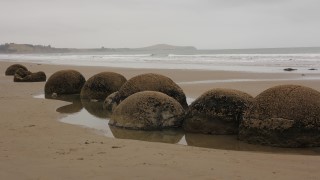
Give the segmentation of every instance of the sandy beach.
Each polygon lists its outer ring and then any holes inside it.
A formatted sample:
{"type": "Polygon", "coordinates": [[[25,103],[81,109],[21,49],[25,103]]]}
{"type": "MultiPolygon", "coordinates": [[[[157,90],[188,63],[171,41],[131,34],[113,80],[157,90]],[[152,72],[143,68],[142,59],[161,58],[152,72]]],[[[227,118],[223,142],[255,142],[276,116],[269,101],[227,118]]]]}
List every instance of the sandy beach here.
{"type": "MultiPolygon", "coordinates": [[[[13,77],[3,75],[6,69],[13,62],[0,62],[0,137],[0,179],[318,179],[320,174],[318,168],[320,164],[320,155],[301,155],[221,150],[170,144],[108,138],[97,133],[88,128],[62,123],[58,121],[63,115],[55,111],[59,107],[69,103],[61,101],[35,98],[33,96],[43,93],[45,83],[13,83],[13,77]]],[[[240,90],[255,96],[270,87],[282,84],[295,84],[307,86],[320,91],[320,73],[302,74],[292,72],[280,73],[254,73],[198,70],[174,70],[114,68],[52,65],[21,63],[31,71],[44,71],[48,77],[56,71],[64,69],[74,69],[82,73],[87,79],[93,75],[103,71],[112,71],[122,74],[128,79],[136,75],[149,72],[162,74],[171,78],[180,85],[188,97],[196,98],[207,90],[214,88],[230,88],[240,90]],[[254,81],[244,81],[248,79],[254,79],[254,81]],[[230,79],[234,81],[222,82],[230,79]]]]}

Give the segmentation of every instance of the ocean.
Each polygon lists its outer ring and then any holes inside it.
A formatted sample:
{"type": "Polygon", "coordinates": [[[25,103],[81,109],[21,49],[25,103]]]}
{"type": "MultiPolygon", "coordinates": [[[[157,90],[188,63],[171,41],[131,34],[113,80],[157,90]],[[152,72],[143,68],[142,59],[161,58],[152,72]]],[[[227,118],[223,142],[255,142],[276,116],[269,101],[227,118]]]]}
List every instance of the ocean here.
{"type": "Polygon", "coordinates": [[[298,69],[293,72],[300,73],[318,73],[320,69],[320,48],[274,48],[272,49],[255,49],[233,50],[203,50],[181,51],[168,50],[164,51],[159,50],[141,51],[124,50],[120,51],[96,52],[81,53],[41,54],[0,54],[0,61],[25,62],[48,64],[77,65],[80,66],[101,66],[112,67],[135,68],[175,69],[215,70],[226,71],[235,71],[258,72],[270,73],[281,72],[285,73],[284,69],[289,68],[298,69]]]}

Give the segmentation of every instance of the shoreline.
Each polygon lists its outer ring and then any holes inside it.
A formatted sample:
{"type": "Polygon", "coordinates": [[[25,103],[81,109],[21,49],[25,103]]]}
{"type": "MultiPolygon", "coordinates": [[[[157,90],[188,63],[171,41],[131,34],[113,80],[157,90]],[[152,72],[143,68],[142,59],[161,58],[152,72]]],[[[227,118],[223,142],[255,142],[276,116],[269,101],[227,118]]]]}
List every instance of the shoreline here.
{"type": "MultiPolygon", "coordinates": [[[[57,121],[63,116],[56,109],[69,103],[61,101],[32,98],[43,91],[45,82],[37,83],[14,83],[11,76],[5,76],[4,72],[7,67],[17,62],[0,62],[1,75],[0,88],[0,112],[2,116],[0,123],[0,149],[1,153],[0,157],[1,179],[52,179],[103,179],[107,178],[114,179],[161,179],[165,178],[174,179],[190,178],[207,179],[315,179],[320,175],[318,169],[320,162],[320,156],[306,155],[278,154],[211,149],[171,144],[107,138],[95,133],[90,129],[64,123],[57,121]]],[[[171,78],[176,82],[187,80],[203,80],[237,78],[244,78],[249,77],[259,79],[267,77],[278,78],[283,78],[283,74],[267,74],[211,71],[134,69],[97,67],[67,66],[68,69],[72,68],[83,74],[87,79],[93,75],[102,71],[114,71],[124,75],[128,79],[136,75],[149,72],[160,73],[171,78]]],[[[196,98],[208,89],[217,87],[226,88],[232,88],[244,91],[254,96],[272,86],[287,83],[298,83],[320,91],[319,79],[305,82],[288,81],[284,82],[239,82],[198,84],[180,85],[188,97],[196,98]]],[[[58,70],[66,69],[65,65],[40,65],[28,63],[22,63],[31,71],[44,71],[48,77],[58,70]]],[[[299,75],[289,74],[285,77],[294,77],[299,75]]],[[[319,72],[315,76],[320,77],[319,72]]]]}

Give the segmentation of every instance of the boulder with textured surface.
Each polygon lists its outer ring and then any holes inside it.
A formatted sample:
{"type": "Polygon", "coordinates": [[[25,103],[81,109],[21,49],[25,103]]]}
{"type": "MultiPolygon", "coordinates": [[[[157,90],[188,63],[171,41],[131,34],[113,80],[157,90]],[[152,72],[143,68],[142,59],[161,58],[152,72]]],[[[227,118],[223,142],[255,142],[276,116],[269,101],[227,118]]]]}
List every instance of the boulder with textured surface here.
{"type": "Polygon", "coordinates": [[[188,105],[186,101],[186,97],[182,89],[174,82],[169,78],[165,76],[158,74],[150,73],[146,73],[148,74],[142,74],[134,77],[129,80],[125,83],[123,85],[119,90],[118,92],[109,104],[105,104],[105,107],[118,105],[119,103],[131,95],[138,92],[145,91],[156,91],[161,92],[177,100],[182,106],[185,110],[188,106],[188,105]]]}
{"type": "Polygon", "coordinates": [[[213,89],[206,92],[194,101],[190,106],[186,114],[184,125],[184,129],[188,132],[200,133],[209,134],[238,134],[239,124],[242,120],[243,114],[246,109],[252,104],[253,98],[249,95],[243,92],[237,90],[225,89],[213,89]]]}
{"type": "Polygon", "coordinates": [[[45,73],[41,71],[34,73],[32,73],[28,71],[26,71],[20,68],[16,73],[14,76],[14,82],[41,82],[46,81],[46,75],[45,73]]]}
{"type": "Polygon", "coordinates": [[[6,69],[5,75],[10,76],[11,76],[15,75],[16,71],[21,68],[22,69],[26,71],[28,71],[28,69],[24,66],[20,64],[14,64],[10,66],[6,69]]]}
{"type": "Polygon", "coordinates": [[[126,82],[126,78],[120,74],[112,72],[102,72],[95,75],[88,79],[82,88],[81,93],[81,98],[82,98],[88,99],[105,100],[107,96],[108,96],[114,92],[119,90],[122,85],[126,82]]]}
{"type": "Polygon", "coordinates": [[[150,91],[144,91],[133,94],[120,103],[114,110],[110,120],[109,125],[131,129],[151,130],[156,129],[160,129],[172,127],[181,127],[184,115],[184,110],[182,106],[176,100],[169,96],[160,92],[150,91]]]}
{"type": "Polygon", "coordinates": [[[49,78],[45,85],[45,94],[50,95],[54,93],[59,94],[57,95],[64,94],[79,94],[85,82],[85,79],[82,74],[77,71],[73,70],[62,70],[57,72],[56,72],[51,76],[49,78]]]}
{"type": "Polygon", "coordinates": [[[281,85],[266,90],[257,96],[253,105],[245,114],[242,122],[240,126],[239,139],[250,143],[267,145],[285,147],[297,147],[320,146],[320,92],[307,87],[295,85],[281,85]]]}

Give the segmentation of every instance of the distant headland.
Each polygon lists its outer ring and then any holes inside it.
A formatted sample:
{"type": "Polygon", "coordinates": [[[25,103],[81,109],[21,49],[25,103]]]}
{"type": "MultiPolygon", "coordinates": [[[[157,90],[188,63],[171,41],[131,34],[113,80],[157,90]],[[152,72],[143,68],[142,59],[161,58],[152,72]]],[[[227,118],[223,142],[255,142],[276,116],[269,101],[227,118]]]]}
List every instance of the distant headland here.
{"type": "Polygon", "coordinates": [[[177,46],[165,44],[158,44],[146,47],[138,48],[104,48],[106,47],[88,49],[66,48],[58,48],[52,47],[49,45],[45,46],[43,45],[21,44],[10,43],[6,43],[1,45],[0,46],[0,53],[16,54],[41,53],[67,53],[88,52],[113,52],[134,51],[194,51],[198,50],[195,47],[191,46],[177,46]]]}

